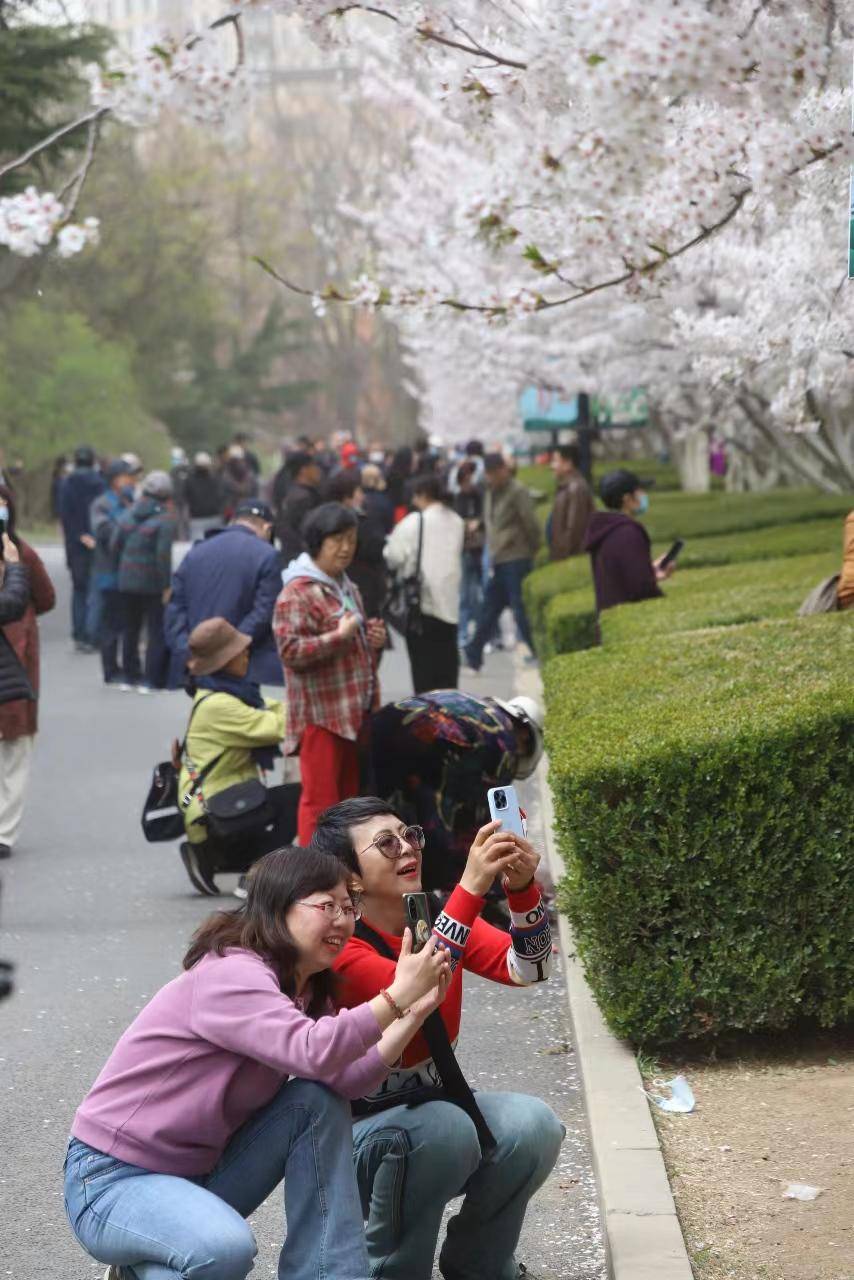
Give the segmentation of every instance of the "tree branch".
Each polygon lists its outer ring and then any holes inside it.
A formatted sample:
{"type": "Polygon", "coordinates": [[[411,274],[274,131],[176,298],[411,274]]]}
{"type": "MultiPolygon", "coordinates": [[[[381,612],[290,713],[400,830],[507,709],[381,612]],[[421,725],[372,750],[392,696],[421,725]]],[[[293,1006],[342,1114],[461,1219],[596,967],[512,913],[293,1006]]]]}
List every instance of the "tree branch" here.
{"type": "Polygon", "coordinates": [[[27,164],[39,154],[70,133],[84,126],[100,120],[111,112],[109,107],[101,107],[92,110],[73,121],[59,128],[18,157],[0,167],[0,179],[10,172],[27,164]]]}

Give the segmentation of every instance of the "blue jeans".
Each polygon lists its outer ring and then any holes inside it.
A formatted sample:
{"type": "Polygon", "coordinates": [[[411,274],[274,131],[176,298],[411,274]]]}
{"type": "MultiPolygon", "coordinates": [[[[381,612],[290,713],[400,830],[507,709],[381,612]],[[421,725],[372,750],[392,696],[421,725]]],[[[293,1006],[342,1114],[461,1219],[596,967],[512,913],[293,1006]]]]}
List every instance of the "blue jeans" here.
{"type": "Polygon", "coordinates": [[[65,1202],[68,1218],[81,1245],[98,1261],[118,1265],[129,1280],[243,1280],[252,1269],[258,1247],[246,1219],[283,1179],[287,1231],[278,1266],[278,1280],[368,1280],[363,1222],[352,1165],[350,1104],[318,1083],[292,1079],[234,1134],[212,1173],[191,1178],[153,1173],[99,1152],[74,1138],[70,1141],[65,1170],[65,1202]]]}
{"type": "Polygon", "coordinates": [[[358,1183],[366,1221],[370,1276],[390,1280],[430,1280],[443,1211],[448,1201],[463,1193],[465,1198],[458,1213],[450,1220],[440,1256],[440,1269],[447,1280],[510,1280],[518,1274],[514,1255],[528,1203],[555,1165],[565,1130],[551,1109],[540,1099],[523,1094],[477,1093],[477,1101],[497,1142],[496,1150],[483,1158],[473,1123],[463,1111],[452,1104],[435,1100],[412,1108],[402,1105],[355,1121],[354,1148],[358,1183]]]}
{"type": "Polygon", "coordinates": [[[72,632],[73,639],[78,643],[91,643],[87,628],[87,618],[89,590],[93,552],[81,544],[67,548],[67,561],[72,581],[71,608],[72,632]]]}
{"type": "Polygon", "coordinates": [[[482,662],[484,646],[490,639],[505,607],[510,607],[520,636],[533,655],[535,648],[522,596],[522,581],[532,570],[532,560],[525,558],[494,565],[486,590],[480,618],[474,637],[465,648],[466,658],[472,667],[479,671],[482,662]]]}
{"type": "Polygon", "coordinates": [[[477,623],[483,596],[483,574],[480,556],[464,553],[462,561],[462,574],[460,588],[458,643],[461,648],[468,642],[471,622],[477,623]]]}

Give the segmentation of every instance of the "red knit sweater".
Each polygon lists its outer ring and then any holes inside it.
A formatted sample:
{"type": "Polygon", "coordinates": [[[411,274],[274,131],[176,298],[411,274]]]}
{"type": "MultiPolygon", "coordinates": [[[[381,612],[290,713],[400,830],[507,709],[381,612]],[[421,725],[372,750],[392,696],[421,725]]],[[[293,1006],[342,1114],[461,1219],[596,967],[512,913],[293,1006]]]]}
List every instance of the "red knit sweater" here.
{"type": "MultiPolygon", "coordinates": [[[[552,946],[550,929],[538,888],[535,883],[522,893],[508,895],[512,923],[510,935],[479,918],[485,899],[472,895],[458,884],[435,924],[434,933],[450,949],[455,967],[451,983],[440,1010],[451,1042],[456,1042],[460,1029],[464,970],[509,986],[526,985],[545,980],[550,974],[552,946]]],[[[334,966],[343,979],[339,1002],[348,1008],[369,1000],[394,980],[395,962],[378,954],[370,943],[354,936],[346,945],[334,966]]],[[[440,1083],[423,1034],[418,1034],[407,1046],[400,1061],[374,1098],[386,1097],[388,1093],[440,1083]]],[[[398,956],[402,939],[383,931],[365,917],[365,921],[398,956]]]]}

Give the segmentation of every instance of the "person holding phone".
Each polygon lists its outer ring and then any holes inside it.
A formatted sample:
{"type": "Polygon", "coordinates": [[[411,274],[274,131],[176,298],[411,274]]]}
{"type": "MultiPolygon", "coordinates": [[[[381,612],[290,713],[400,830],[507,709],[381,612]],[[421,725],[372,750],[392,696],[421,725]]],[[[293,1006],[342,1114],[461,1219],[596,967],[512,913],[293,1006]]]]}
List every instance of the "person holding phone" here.
{"type": "Polygon", "coordinates": [[[624,469],[617,469],[606,474],[599,483],[600,496],[607,510],[595,512],[590,519],[584,541],[584,549],[590,554],[597,608],[598,612],[618,605],[662,596],[660,583],[675,571],[675,556],[665,563],[665,556],[658,561],[652,560],[650,536],[638,519],[649,509],[648,490],[654,482],[642,480],[636,474],[624,469]]]}
{"type": "MultiPolygon", "coordinates": [[[[444,1208],[453,1197],[465,1195],[460,1211],[449,1222],[438,1265],[445,1280],[509,1280],[525,1273],[513,1259],[528,1204],[555,1164],[565,1130],[555,1114],[542,1100],[526,1094],[479,1091],[466,1099],[453,1072],[453,1047],[460,1037],[464,973],[471,972],[506,987],[518,988],[546,981],[551,972],[552,942],[548,918],[534,879],[540,856],[526,839],[490,821],[475,835],[461,880],[433,925],[433,933],[450,951],[453,976],[440,1012],[441,1027],[415,1036],[386,1080],[355,1103],[354,1144],[356,1171],[365,1216],[371,1273],[387,1280],[430,1280],[444,1208]],[[496,877],[502,877],[512,920],[509,935],[481,919],[486,894],[496,877]]],[[[361,886],[363,919],[333,965],[343,982],[340,999],[345,1006],[355,1006],[387,986],[404,945],[409,900],[420,892],[424,831],[408,824],[380,797],[361,797],[341,802],[320,815],[309,849],[339,857],[361,886]]]]}
{"type": "Polygon", "coordinates": [[[183,972],[155,994],[120,1038],[74,1118],[65,1165],[65,1207],[75,1237],[93,1258],[110,1265],[108,1280],[199,1277],[209,1280],[242,1280],[252,1270],[257,1244],[246,1220],[283,1180],[288,1232],[280,1254],[279,1275],[294,1280],[367,1280],[369,1273],[362,1218],[352,1161],[350,1098],[377,1088],[449,988],[451,966],[442,945],[413,954],[408,932],[387,980],[371,999],[335,1014],[336,981],[329,968],[352,935],[361,908],[348,871],[337,858],[288,847],[267,853],[250,873],[247,900],[238,910],[211,915],[198,929],[183,960],[183,972]]]}

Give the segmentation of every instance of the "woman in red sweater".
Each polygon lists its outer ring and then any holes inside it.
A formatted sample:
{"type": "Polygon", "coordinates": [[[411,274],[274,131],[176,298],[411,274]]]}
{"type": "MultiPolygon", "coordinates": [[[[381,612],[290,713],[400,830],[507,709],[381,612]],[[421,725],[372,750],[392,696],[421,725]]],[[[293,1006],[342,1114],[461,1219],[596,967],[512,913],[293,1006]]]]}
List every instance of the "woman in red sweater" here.
{"type": "Polygon", "coordinates": [[[0,484],[0,520],[5,521],[8,533],[18,550],[20,562],[29,572],[29,602],[22,619],[4,626],[3,632],[25,671],[35,695],[34,700],[15,700],[0,705],[0,859],[9,857],[17,836],[23,815],[25,792],[37,727],[39,679],[39,634],[37,617],[53,609],[56,601],[54,587],[42,561],[34,549],[17,535],[14,495],[8,487],[0,484]]]}
{"type": "MultiPolygon", "coordinates": [[[[465,1194],[460,1212],[450,1220],[439,1259],[444,1280],[511,1280],[524,1274],[513,1257],[529,1200],[555,1165],[564,1131],[557,1117],[541,1099],[519,1093],[467,1093],[447,1054],[460,1035],[464,971],[468,971],[505,986],[522,987],[546,980],[551,970],[552,944],[548,919],[534,877],[540,858],[529,842],[491,822],[480,829],[470,849],[464,873],[434,925],[434,936],[448,948],[454,973],[439,1015],[446,1035],[423,1032],[414,1038],[384,1082],[355,1105],[354,1143],[357,1178],[367,1218],[367,1241],[372,1273],[388,1280],[430,1280],[444,1206],[457,1195],[465,1194]],[[486,894],[496,877],[501,877],[509,903],[510,935],[481,919],[486,894]]],[[[363,921],[333,966],[344,980],[340,998],[347,1007],[359,1004],[387,983],[400,953],[406,920],[402,894],[421,890],[422,828],[407,827],[384,799],[366,797],[340,802],[320,816],[310,848],[337,855],[358,875],[362,890],[363,921]]]]}

